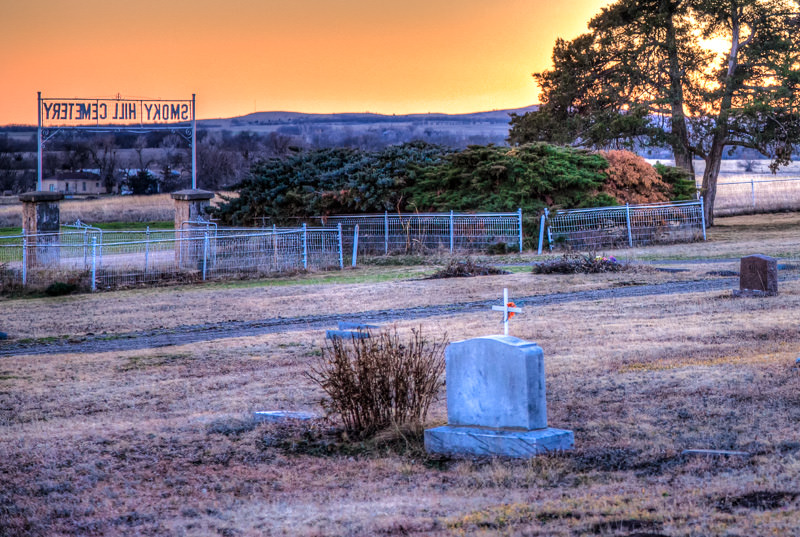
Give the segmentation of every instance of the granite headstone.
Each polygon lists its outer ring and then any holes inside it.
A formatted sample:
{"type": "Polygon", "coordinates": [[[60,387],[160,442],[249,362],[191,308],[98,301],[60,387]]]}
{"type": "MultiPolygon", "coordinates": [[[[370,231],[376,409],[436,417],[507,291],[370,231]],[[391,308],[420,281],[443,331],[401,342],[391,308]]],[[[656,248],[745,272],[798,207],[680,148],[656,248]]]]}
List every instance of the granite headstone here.
{"type": "Polygon", "coordinates": [[[446,372],[448,425],[425,431],[425,449],[433,453],[502,456],[526,458],[545,452],[573,449],[574,439],[572,431],[547,427],[547,418],[543,351],[538,345],[511,336],[488,336],[452,343],[446,349],[446,372]]]}
{"type": "Polygon", "coordinates": [[[777,259],[759,254],[742,257],[740,263],[740,286],[739,290],[740,294],[767,295],[776,295],[778,292],[778,276],[777,259]]]}

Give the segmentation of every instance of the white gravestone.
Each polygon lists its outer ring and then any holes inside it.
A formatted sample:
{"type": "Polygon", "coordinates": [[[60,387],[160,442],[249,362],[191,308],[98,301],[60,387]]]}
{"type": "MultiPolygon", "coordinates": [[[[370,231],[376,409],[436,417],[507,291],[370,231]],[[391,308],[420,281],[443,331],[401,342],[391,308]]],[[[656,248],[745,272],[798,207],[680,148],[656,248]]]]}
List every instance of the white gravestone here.
{"type": "Polygon", "coordinates": [[[433,453],[502,456],[525,458],[547,452],[573,449],[574,437],[572,431],[547,427],[543,349],[534,343],[508,336],[487,336],[453,343],[446,350],[446,369],[448,425],[424,431],[426,451],[433,453]]]}

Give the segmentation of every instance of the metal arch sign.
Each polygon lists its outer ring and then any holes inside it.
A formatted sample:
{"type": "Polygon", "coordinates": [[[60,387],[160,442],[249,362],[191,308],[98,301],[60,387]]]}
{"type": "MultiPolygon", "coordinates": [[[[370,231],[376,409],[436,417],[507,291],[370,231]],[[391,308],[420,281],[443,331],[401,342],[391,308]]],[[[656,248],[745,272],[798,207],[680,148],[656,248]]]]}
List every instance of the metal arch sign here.
{"type": "Polygon", "coordinates": [[[142,132],[167,129],[178,133],[191,142],[192,162],[192,188],[197,189],[196,158],[196,97],[194,93],[191,99],[124,99],[120,97],[114,98],[43,98],[40,91],[38,97],[38,152],[37,189],[42,190],[42,156],[44,143],[61,130],[80,130],[101,132],[126,130],[142,132]]]}
{"type": "Polygon", "coordinates": [[[39,112],[41,119],[41,128],[70,127],[152,126],[177,123],[186,123],[194,121],[194,100],[103,99],[65,98],[39,98],[39,112]]]}

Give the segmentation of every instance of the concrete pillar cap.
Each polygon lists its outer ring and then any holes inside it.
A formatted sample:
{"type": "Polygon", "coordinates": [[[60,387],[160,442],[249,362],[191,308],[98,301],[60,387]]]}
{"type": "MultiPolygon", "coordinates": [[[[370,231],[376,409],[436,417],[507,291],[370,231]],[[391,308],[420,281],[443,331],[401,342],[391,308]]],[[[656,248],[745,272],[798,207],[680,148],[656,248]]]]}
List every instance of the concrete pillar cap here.
{"type": "Polygon", "coordinates": [[[197,189],[186,189],[171,193],[171,197],[175,200],[187,201],[204,200],[209,200],[213,198],[214,194],[213,192],[197,189]]]}
{"type": "Polygon", "coordinates": [[[64,199],[64,194],[60,192],[40,191],[30,191],[32,192],[21,193],[18,197],[21,202],[46,202],[59,201],[64,199]]]}

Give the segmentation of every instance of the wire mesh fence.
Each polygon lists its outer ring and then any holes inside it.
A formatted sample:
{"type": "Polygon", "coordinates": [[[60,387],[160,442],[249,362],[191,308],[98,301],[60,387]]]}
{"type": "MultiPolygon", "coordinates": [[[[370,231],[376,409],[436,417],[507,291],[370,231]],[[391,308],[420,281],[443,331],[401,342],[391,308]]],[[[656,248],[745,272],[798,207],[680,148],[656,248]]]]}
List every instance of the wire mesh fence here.
{"type": "Polygon", "coordinates": [[[628,247],[681,242],[687,242],[705,239],[705,227],[702,198],[697,201],[662,203],[643,205],[631,205],[586,209],[555,211],[547,222],[547,231],[550,248],[559,245],[582,250],[596,250],[600,248],[628,247]]]}
{"type": "Polygon", "coordinates": [[[503,244],[510,250],[522,251],[522,210],[510,213],[480,213],[476,214],[456,213],[390,213],[363,215],[337,215],[317,218],[329,226],[342,226],[344,252],[352,252],[355,228],[358,224],[357,254],[373,255],[425,253],[432,251],[463,252],[485,251],[490,247],[503,244]]]}
{"type": "Polygon", "coordinates": [[[209,225],[190,225],[178,230],[111,232],[87,229],[46,234],[24,234],[0,237],[0,285],[45,287],[58,281],[90,289],[111,289],[146,284],[175,281],[179,282],[238,277],[258,277],[277,273],[311,269],[343,268],[341,230],[337,228],[302,228],[274,230],[254,229],[227,229],[209,225]]]}
{"type": "Polygon", "coordinates": [[[726,216],[751,213],[790,210],[800,210],[800,176],[796,173],[792,175],[786,173],[774,176],[769,173],[744,173],[742,174],[720,174],[717,185],[717,190],[714,211],[714,216],[726,216]]]}

